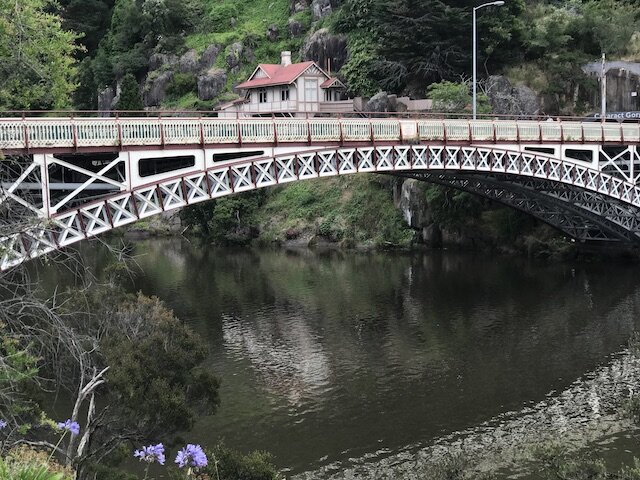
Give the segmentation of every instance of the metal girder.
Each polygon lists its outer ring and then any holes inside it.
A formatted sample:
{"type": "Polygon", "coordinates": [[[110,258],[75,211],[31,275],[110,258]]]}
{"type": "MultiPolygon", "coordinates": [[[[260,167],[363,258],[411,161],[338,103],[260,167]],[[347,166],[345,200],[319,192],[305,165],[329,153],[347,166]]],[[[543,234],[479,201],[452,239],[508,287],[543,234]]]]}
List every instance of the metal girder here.
{"type": "Polygon", "coordinates": [[[412,178],[473,193],[527,213],[554,227],[571,237],[582,242],[593,241],[621,242],[629,244],[640,244],[640,231],[631,231],[617,222],[615,218],[608,218],[606,214],[593,211],[589,208],[589,204],[583,204],[580,200],[584,192],[562,185],[558,185],[563,191],[563,197],[552,194],[555,182],[533,179],[524,179],[520,183],[518,179],[480,174],[457,174],[450,172],[413,172],[397,174],[398,177],[412,178]]]}
{"type": "Polygon", "coordinates": [[[640,193],[635,164],[639,161],[635,146],[602,147],[591,146],[592,162],[564,157],[570,153],[554,146],[558,158],[532,151],[506,150],[495,145],[408,144],[379,145],[373,142],[365,146],[308,147],[298,151],[289,146],[259,153],[266,156],[247,156],[255,147],[232,149],[239,156],[226,161],[216,161],[216,150],[196,148],[179,151],[167,150],[93,154],[83,157],[72,154],[41,154],[0,161],[0,220],[6,227],[0,235],[0,269],[6,269],[32,258],[156,214],[215,198],[271,186],[309,179],[370,172],[412,176],[477,193],[530,213],[581,241],[638,242],[640,227],[640,193]],[[144,173],[141,164],[157,160],[163,167],[160,172],[144,173]],[[179,166],[164,170],[165,165],[177,159],[179,166]],[[185,156],[190,156],[192,163],[179,161],[185,156]],[[595,158],[596,152],[601,152],[600,165],[595,158]]]}

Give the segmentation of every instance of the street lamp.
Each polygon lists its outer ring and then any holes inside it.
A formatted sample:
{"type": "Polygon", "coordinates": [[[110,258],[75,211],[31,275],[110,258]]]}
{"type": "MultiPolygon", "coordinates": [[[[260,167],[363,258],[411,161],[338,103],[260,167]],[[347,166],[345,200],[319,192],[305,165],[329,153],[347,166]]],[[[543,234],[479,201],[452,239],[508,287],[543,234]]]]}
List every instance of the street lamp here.
{"type": "Polygon", "coordinates": [[[498,1],[488,2],[473,8],[473,81],[472,79],[473,87],[473,120],[476,120],[477,112],[477,58],[476,19],[476,11],[484,7],[493,6],[503,6],[505,3],[505,1],[500,0],[498,1]]]}

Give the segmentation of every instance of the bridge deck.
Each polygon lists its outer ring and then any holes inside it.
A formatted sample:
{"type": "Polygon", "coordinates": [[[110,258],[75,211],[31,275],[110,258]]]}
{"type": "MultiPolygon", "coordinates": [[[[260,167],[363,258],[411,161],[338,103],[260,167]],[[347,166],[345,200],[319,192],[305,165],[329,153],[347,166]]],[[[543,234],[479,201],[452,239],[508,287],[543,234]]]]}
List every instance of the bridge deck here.
{"type": "Polygon", "coordinates": [[[52,151],[75,151],[118,150],[138,147],[157,148],[185,145],[306,144],[317,144],[365,142],[396,142],[411,141],[521,143],[618,143],[633,144],[640,143],[640,123],[613,123],[546,121],[400,119],[351,119],[329,118],[293,119],[262,119],[258,118],[232,119],[169,117],[147,118],[106,118],[0,118],[0,150],[7,154],[52,151]]]}

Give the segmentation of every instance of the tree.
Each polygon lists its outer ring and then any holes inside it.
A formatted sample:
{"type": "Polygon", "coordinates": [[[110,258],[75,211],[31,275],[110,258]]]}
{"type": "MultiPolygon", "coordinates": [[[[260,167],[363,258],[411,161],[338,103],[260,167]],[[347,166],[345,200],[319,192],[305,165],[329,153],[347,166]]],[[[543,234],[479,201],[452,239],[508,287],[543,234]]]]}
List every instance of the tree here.
{"type": "Polygon", "coordinates": [[[129,111],[142,111],[144,107],[139,85],[133,74],[126,74],[122,81],[120,95],[117,107],[118,110],[129,111]]]}
{"type": "Polygon", "coordinates": [[[76,43],[77,35],[62,28],[60,16],[50,13],[55,5],[51,0],[0,0],[0,76],[2,80],[0,87],[0,109],[58,109],[70,106],[72,94],[76,87],[75,79],[76,73],[74,55],[78,50],[76,43]]]}
{"type": "MultiPolygon", "coordinates": [[[[472,96],[470,92],[470,86],[468,82],[457,83],[446,81],[429,85],[427,89],[427,94],[428,98],[433,100],[433,110],[438,112],[457,113],[470,112],[472,101],[472,96]]],[[[477,111],[481,114],[486,114],[491,113],[491,107],[487,95],[483,93],[479,93],[477,97],[477,111]]]]}
{"type": "Polygon", "coordinates": [[[58,0],[61,8],[60,14],[63,19],[63,24],[65,28],[73,31],[81,35],[80,42],[85,48],[87,56],[93,56],[98,47],[100,41],[107,31],[111,20],[111,12],[115,0],[58,0]]]}

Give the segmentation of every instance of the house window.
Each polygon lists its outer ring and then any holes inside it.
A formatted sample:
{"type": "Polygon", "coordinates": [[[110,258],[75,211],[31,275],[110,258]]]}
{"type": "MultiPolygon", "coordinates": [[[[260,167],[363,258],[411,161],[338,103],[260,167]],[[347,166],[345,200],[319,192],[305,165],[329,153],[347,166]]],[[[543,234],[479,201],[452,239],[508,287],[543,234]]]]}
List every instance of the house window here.
{"type": "Polygon", "coordinates": [[[305,102],[318,102],[318,83],[316,79],[311,80],[307,79],[305,82],[305,102]]]}
{"type": "Polygon", "coordinates": [[[281,90],[281,101],[288,101],[289,99],[289,86],[283,86],[281,90]]]}
{"type": "Polygon", "coordinates": [[[267,101],[267,92],[265,88],[262,88],[258,90],[258,93],[259,103],[266,103],[267,101]]]}
{"type": "Polygon", "coordinates": [[[327,89],[324,91],[325,97],[325,101],[329,101],[327,102],[333,101],[333,93],[331,89],[327,89]]]}

